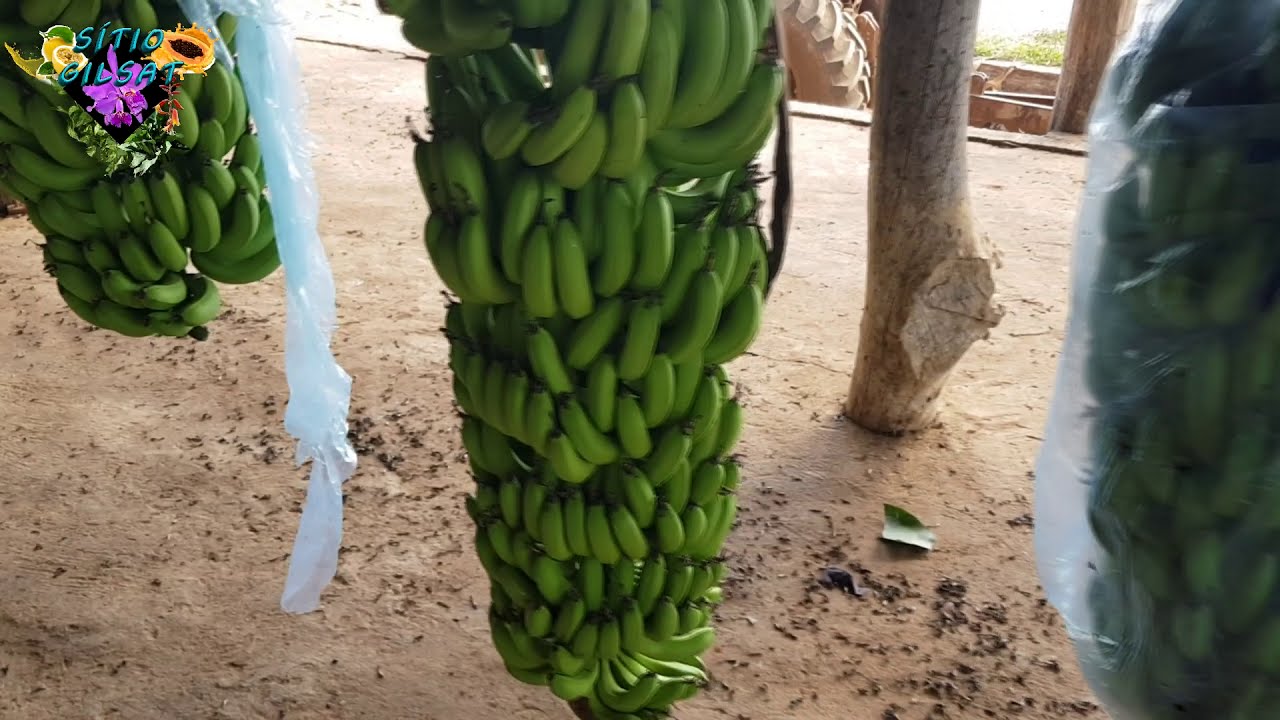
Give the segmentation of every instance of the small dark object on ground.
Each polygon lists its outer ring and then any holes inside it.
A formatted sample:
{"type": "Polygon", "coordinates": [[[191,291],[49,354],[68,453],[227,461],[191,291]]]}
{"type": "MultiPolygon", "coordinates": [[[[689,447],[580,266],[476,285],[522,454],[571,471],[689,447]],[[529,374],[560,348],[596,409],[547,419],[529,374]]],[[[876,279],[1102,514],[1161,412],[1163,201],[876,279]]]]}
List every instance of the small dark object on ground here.
{"type": "Polygon", "coordinates": [[[822,576],[818,581],[823,587],[838,589],[852,596],[862,598],[868,591],[859,585],[852,573],[841,568],[835,567],[826,567],[822,572],[822,576]]]}
{"type": "Polygon", "coordinates": [[[16,200],[0,195],[0,217],[13,217],[26,215],[26,208],[22,203],[16,200]]]}

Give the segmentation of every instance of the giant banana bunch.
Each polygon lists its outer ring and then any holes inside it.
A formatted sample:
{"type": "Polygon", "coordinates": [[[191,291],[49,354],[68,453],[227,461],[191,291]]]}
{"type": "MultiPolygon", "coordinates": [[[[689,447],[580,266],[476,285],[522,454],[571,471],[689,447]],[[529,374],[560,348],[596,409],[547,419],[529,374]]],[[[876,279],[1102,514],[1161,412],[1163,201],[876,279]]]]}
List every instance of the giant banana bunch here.
{"type": "Polygon", "coordinates": [[[475,549],[491,581],[490,626],[494,645],[511,675],[589,710],[599,720],[660,717],[708,680],[702,657],[716,639],[710,623],[727,569],[719,556],[735,520],[740,469],[733,453],[743,426],[743,409],[722,366],[745,351],[759,331],[768,266],[764,237],[755,222],[759,200],[752,161],[771,133],[784,70],[760,48],[773,11],[770,0],[498,0],[391,0],[407,38],[431,54],[425,69],[433,136],[416,144],[414,159],[430,211],[423,243],[437,273],[458,300],[447,308],[446,327],[463,439],[477,485],[466,506],[476,524],[475,549]]]}
{"type": "MultiPolygon", "coordinates": [[[[264,195],[264,176],[258,136],[251,129],[247,102],[237,71],[215,63],[206,74],[188,74],[181,82],[175,152],[140,176],[124,170],[108,178],[106,167],[68,132],[68,116],[60,111],[73,102],[61,89],[24,73],[6,53],[0,54],[0,189],[26,203],[30,220],[45,237],[44,262],[67,306],[85,322],[128,336],[207,337],[206,325],[222,311],[218,284],[253,283],[271,274],[279,265],[270,206],[264,195]]],[[[176,2],[143,0],[0,0],[0,40],[22,47],[39,40],[39,33],[56,23],[78,30],[110,21],[116,27],[172,29],[185,22],[176,2]]],[[[235,17],[222,15],[218,34],[234,43],[235,17]]]]}
{"type": "Polygon", "coordinates": [[[1242,62],[1199,65],[1197,52],[1239,51],[1184,28],[1214,28],[1214,14],[1233,11],[1251,15],[1259,7],[1187,2],[1166,4],[1167,19],[1119,57],[1098,119],[1111,124],[1104,135],[1127,144],[1128,168],[1108,183],[1096,237],[1092,286],[1081,297],[1088,339],[1080,379],[1098,406],[1087,409],[1090,436],[1088,522],[1100,558],[1071,570],[1085,584],[1093,626],[1081,646],[1081,661],[1095,688],[1118,720],[1262,720],[1280,716],[1280,459],[1276,403],[1280,396],[1280,296],[1276,295],[1280,240],[1273,195],[1280,172],[1276,153],[1280,68],[1275,29],[1264,51],[1242,62]],[[1199,67],[1209,79],[1192,84],[1199,67]]]}

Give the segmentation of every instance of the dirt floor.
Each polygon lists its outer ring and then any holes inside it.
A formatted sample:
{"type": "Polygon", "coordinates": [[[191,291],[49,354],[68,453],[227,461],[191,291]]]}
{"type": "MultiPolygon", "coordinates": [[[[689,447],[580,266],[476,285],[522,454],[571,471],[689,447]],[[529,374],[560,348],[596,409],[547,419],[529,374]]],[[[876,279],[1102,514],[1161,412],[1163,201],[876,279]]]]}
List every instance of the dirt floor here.
{"type": "MultiPolygon", "coordinates": [[[[338,280],[341,328],[335,351],[355,380],[351,430],[362,464],[348,488],[346,537],[340,575],[315,615],[288,617],[277,606],[307,473],[292,466],[293,443],[281,427],[284,404],[282,278],[225,292],[228,307],[209,342],[135,341],[88,329],[65,313],[51,280],[41,273],[36,233],[21,219],[0,220],[0,243],[10,258],[0,271],[0,560],[0,719],[119,718],[134,720],[272,719],[415,720],[560,720],[569,716],[547,691],[520,685],[504,673],[486,635],[486,582],[469,545],[471,531],[461,505],[469,484],[450,404],[440,289],[420,243],[424,214],[402,119],[423,107],[422,64],[386,54],[309,44],[303,46],[324,202],[322,230],[338,280]]],[[[797,122],[798,202],[791,252],[757,346],[731,369],[749,406],[742,522],[729,543],[733,577],[719,617],[722,641],[710,657],[716,685],[679,713],[686,720],[1024,718],[1102,718],[1082,682],[1058,618],[1043,599],[1032,562],[1031,475],[1065,318],[1070,234],[1084,170],[1081,158],[970,144],[978,215],[1004,254],[1000,283],[1008,317],[966,359],[948,386],[943,423],[920,437],[894,441],[867,436],[836,417],[851,369],[863,291],[867,133],[854,127],[800,118],[797,122]],[[905,506],[936,526],[939,548],[924,559],[893,556],[878,540],[883,501],[905,506]],[[827,565],[850,569],[869,592],[860,598],[818,585],[827,565]]]]}

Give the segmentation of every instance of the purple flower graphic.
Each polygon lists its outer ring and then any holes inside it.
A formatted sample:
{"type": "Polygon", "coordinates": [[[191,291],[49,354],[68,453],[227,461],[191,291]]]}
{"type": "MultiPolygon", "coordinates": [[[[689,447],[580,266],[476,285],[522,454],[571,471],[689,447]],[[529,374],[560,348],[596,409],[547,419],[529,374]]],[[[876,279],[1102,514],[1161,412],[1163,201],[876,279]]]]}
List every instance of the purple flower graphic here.
{"type": "Polygon", "coordinates": [[[97,70],[99,77],[90,78],[93,82],[84,85],[85,94],[94,101],[89,109],[103,117],[106,124],[115,127],[125,127],[142,121],[142,115],[148,104],[142,93],[147,84],[140,80],[141,66],[136,64],[131,68],[129,81],[123,85],[117,85],[118,71],[118,61],[114,45],[108,47],[107,63],[110,74],[109,79],[99,85],[96,81],[100,78],[101,69],[97,70]]]}

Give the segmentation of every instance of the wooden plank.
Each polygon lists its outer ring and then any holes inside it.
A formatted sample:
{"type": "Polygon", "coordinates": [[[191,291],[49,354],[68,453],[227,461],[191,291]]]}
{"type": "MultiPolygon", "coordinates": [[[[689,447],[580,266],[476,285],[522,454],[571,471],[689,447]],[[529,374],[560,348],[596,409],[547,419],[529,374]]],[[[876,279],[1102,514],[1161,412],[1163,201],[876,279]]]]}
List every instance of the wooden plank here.
{"type": "Polygon", "coordinates": [[[997,98],[985,95],[971,95],[969,125],[975,127],[994,129],[1010,132],[1043,135],[1049,132],[1053,113],[1051,108],[1041,105],[997,98]]]}
{"type": "Polygon", "coordinates": [[[1042,95],[993,91],[987,91],[984,95],[991,98],[1009,100],[1043,106],[1049,108],[1054,105],[1055,99],[1054,95],[1042,95]]]}
{"type": "Polygon", "coordinates": [[[997,90],[1008,92],[1056,96],[1061,72],[1058,68],[1032,65],[1025,65],[1001,61],[983,61],[978,63],[976,71],[993,79],[1004,78],[997,90]]]}
{"type": "Polygon", "coordinates": [[[1109,60],[1119,40],[1128,30],[1135,16],[1137,0],[1075,0],[1069,25],[1063,69],[1056,95],[1058,99],[1052,121],[1052,128],[1057,131],[1083,134],[1086,130],[1089,116],[1109,60]]]}
{"type": "MultiPolygon", "coordinates": [[[[1087,139],[1080,135],[1050,132],[1045,135],[1033,135],[1013,133],[970,126],[967,133],[967,141],[1005,148],[1019,148],[1085,158],[1088,154],[1087,139]]],[[[863,128],[871,127],[871,111],[838,108],[803,102],[791,102],[788,109],[791,116],[829,122],[836,122],[863,128]]]]}

